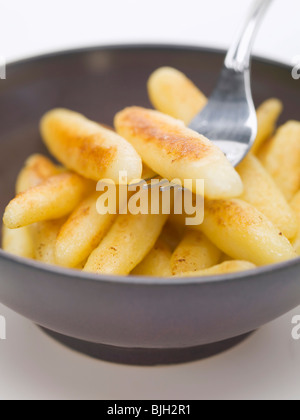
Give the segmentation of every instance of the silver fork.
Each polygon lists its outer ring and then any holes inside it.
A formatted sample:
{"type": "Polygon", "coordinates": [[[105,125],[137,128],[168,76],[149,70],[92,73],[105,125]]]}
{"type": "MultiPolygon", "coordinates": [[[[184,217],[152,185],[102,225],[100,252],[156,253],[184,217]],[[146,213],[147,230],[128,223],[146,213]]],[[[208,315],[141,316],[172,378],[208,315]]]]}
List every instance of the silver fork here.
{"type": "MultiPolygon", "coordinates": [[[[233,166],[237,166],[244,158],[252,147],[257,134],[257,118],[251,90],[251,79],[250,75],[251,65],[251,54],[254,40],[264,16],[273,0],[255,0],[251,10],[247,19],[241,30],[238,34],[227,54],[219,80],[215,89],[210,97],[206,106],[193,120],[190,125],[191,129],[205,136],[216,144],[226,155],[233,166]]],[[[160,187],[160,191],[165,191],[175,188],[180,188],[174,184],[170,183],[166,180],[163,180],[154,187],[160,187]]],[[[143,184],[143,189],[151,189],[153,186],[147,183],[143,184]]],[[[152,180],[145,180],[148,182],[152,180]]]]}
{"type": "Polygon", "coordinates": [[[226,155],[229,161],[235,166],[242,161],[249,151],[257,135],[257,119],[251,91],[251,81],[250,72],[252,47],[261,22],[266,12],[273,0],[255,0],[250,13],[242,30],[237,36],[228,52],[219,80],[215,89],[210,97],[206,106],[195,118],[190,125],[190,128],[205,136],[216,144],[226,155]]]}

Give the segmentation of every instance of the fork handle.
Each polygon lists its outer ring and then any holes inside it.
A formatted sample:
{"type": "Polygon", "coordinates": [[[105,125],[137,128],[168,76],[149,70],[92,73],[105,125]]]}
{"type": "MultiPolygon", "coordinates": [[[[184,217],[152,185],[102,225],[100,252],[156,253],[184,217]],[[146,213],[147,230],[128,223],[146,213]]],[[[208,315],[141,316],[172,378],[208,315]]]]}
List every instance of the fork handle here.
{"type": "Polygon", "coordinates": [[[225,60],[225,67],[233,70],[239,72],[243,72],[250,68],[251,60],[251,55],[252,49],[255,39],[257,33],[260,25],[266,12],[271,4],[273,0],[255,0],[251,10],[247,19],[243,27],[241,32],[238,33],[238,35],[229,50],[225,60]]]}

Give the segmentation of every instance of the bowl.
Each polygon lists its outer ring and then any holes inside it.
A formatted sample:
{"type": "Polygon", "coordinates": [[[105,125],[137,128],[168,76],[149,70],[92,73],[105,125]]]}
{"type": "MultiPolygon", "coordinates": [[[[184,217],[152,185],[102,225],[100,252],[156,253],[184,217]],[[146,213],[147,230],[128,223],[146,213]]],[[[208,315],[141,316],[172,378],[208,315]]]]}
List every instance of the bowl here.
{"type": "MultiPolygon", "coordinates": [[[[59,341],[72,348],[95,357],[115,362],[147,365],[183,362],[209,356],[225,350],[240,342],[250,333],[299,305],[300,301],[300,259],[256,269],[248,272],[204,278],[174,279],[132,277],[112,277],[90,274],[54,267],[12,256],[0,250],[0,302],[34,322],[59,341]]],[[[39,135],[39,120],[46,111],[55,107],[66,107],[82,113],[93,120],[112,125],[114,113],[129,105],[151,106],[147,98],[146,83],[151,72],[161,66],[173,66],[183,71],[208,94],[212,91],[222,64],[225,52],[201,48],[172,46],[110,46],[72,51],[43,56],[8,64],[7,79],[0,82],[0,179],[1,212],[12,197],[17,173],[29,154],[38,152],[47,154],[39,135]]],[[[256,105],[269,97],[278,96],[285,104],[284,120],[298,118],[299,85],[291,76],[291,69],[281,64],[255,58],[253,65],[253,91],[256,105]]]]}

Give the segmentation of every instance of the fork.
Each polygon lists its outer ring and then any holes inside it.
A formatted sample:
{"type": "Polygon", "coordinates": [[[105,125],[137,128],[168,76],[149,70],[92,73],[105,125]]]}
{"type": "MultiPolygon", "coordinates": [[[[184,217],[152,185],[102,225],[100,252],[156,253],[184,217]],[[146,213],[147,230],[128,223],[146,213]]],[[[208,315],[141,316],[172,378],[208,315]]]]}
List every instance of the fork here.
{"type": "Polygon", "coordinates": [[[227,54],[221,74],[216,87],[209,99],[207,104],[203,110],[195,117],[190,125],[191,129],[205,136],[218,146],[225,154],[233,166],[237,166],[245,157],[251,148],[257,135],[257,117],[251,91],[251,55],[253,44],[261,22],[273,0],[255,0],[246,22],[243,27],[241,32],[239,32],[227,54]]]}

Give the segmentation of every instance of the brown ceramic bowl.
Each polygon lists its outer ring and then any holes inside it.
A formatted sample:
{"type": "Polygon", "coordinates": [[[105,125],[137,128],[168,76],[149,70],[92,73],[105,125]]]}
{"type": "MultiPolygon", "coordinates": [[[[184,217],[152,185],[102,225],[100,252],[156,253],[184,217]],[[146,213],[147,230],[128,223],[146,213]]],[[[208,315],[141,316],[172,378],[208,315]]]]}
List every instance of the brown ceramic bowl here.
{"type": "MultiPolygon", "coordinates": [[[[300,259],[243,273],[205,278],[179,279],[140,278],[99,276],[48,266],[9,255],[0,250],[0,302],[33,321],[61,341],[78,350],[107,360],[138,364],[172,363],[196,359],[221,351],[239,342],[244,336],[300,304],[300,259]]],[[[55,107],[66,107],[80,112],[92,119],[111,125],[114,114],[125,106],[132,105],[150,106],[147,98],[146,81],[153,70],[164,65],[173,66],[183,71],[208,94],[212,91],[222,64],[224,53],[201,48],[166,46],[116,46],[59,53],[18,62],[7,66],[7,81],[0,81],[0,183],[1,213],[12,196],[17,173],[29,154],[39,152],[46,153],[39,135],[39,121],[44,112],[55,107]]],[[[253,67],[253,89],[256,105],[272,96],[280,97],[286,106],[282,121],[293,118],[299,119],[299,103],[300,83],[291,78],[291,69],[281,64],[255,59],[253,67]]]]}

